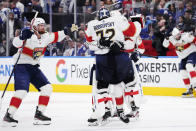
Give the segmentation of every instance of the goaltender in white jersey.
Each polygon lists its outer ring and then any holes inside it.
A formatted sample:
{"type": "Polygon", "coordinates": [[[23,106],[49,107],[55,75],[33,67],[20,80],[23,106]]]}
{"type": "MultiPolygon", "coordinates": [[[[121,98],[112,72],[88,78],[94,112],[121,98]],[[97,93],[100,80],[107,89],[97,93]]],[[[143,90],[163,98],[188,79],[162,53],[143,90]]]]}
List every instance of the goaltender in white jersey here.
{"type": "MultiPolygon", "coordinates": [[[[130,37],[138,36],[141,30],[141,26],[139,22],[128,22],[128,20],[121,14],[113,16],[111,12],[112,17],[110,17],[106,19],[101,21],[97,20],[93,20],[89,22],[87,26],[87,30],[85,31],[88,44],[90,44],[89,47],[91,50],[95,51],[95,54],[105,54],[109,52],[109,49],[107,48],[100,49],[99,42],[100,37],[108,37],[110,40],[115,41],[119,41],[124,43],[124,48],[126,51],[126,49],[130,49],[130,45],[129,44],[127,45],[123,42],[125,41],[125,36],[130,37]]],[[[115,13],[117,14],[118,12],[116,11],[115,13]]]]}

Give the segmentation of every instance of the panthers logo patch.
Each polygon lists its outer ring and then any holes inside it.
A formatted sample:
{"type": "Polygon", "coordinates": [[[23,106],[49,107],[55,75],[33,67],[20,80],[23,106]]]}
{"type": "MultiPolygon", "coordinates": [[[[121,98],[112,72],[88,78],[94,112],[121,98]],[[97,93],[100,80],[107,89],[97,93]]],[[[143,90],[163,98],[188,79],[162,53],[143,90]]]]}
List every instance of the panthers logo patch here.
{"type": "Polygon", "coordinates": [[[42,53],[44,49],[44,48],[34,48],[33,53],[33,59],[38,59],[41,55],[42,57],[42,53]]]}

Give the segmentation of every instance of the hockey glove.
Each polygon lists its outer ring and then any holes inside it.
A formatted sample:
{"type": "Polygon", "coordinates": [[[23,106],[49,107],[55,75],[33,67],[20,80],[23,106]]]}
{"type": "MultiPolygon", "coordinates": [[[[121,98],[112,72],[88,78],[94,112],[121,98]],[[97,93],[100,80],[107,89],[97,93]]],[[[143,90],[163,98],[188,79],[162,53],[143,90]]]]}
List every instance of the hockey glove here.
{"type": "Polygon", "coordinates": [[[140,52],[136,51],[132,53],[130,57],[131,57],[131,58],[135,63],[139,60],[141,56],[140,52]]]}
{"type": "Polygon", "coordinates": [[[20,36],[18,37],[22,40],[25,40],[31,38],[31,37],[33,33],[30,29],[23,29],[21,32],[20,36]]]}
{"type": "Polygon", "coordinates": [[[111,41],[110,41],[108,37],[101,37],[101,39],[99,41],[100,46],[104,47],[108,47],[109,48],[111,43],[113,42],[111,41]]]}
{"type": "Polygon", "coordinates": [[[68,29],[65,25],[64,30],[64,34],[67,35],[68,35],[68,29]]]}
{"type": "Polygon", "coordinates": [[[118,41],[116,41],[112,43],[110,47],[110,52],[113,53],[120,53],[121,51],[124,47],[123,43],[118,41]]]}

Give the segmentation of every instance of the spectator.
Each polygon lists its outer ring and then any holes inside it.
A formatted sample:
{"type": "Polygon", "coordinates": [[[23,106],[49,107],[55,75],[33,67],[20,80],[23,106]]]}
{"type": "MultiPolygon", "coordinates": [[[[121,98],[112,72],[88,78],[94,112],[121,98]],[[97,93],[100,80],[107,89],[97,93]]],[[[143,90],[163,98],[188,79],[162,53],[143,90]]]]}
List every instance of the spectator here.
{"type": "Polygon", "coordinates": [[[178,21],[177,26],[178,29],[183,30],[184,24],[184,17],[182,16],[180,16],[178,21]]]}
{"type": "Polygon", "coordinates": [[[194,31],[193,32],[195,31],[195,23],[192,19],[191,12],[189,9],[188,11],[186,11],[184,16],[185,18],[184,22],[184,26],[183,30],[186,32],[194,31]]]}
{"type": "Polygon", "coordinates": [[[63,7],[59,6],[58,9],[58,13],[63,13],[63,7]]]}
{"type": "Polygon", "coordinates": [[[84,31],[85,29],[85,25],[82,21],[80,24],[80,28],[79,26],[80,30],[82,30],[84,31]]]}
{"type": "Polygon", "coordinates": [[[163,47],[162,43],[164,40],[166,36],[167,35],[165,35],[167,31],[165,23],[167,22],[165,21],[167,20],[163,19],[161,20],[160,20],[155,28],[154,33],[154,37],[155,37],[152,43],[152,45],[156,50],[157,51],[159,56],[166,56],[166,53],[167,49],[163,47]]]}
{"type": "Polygon", "coordinates": [[[10,8],[11,10],[14,14],[14,18],[16,19],[20,19],[21,17],[21,13],[20,9],[16,7],[16,3],[15,2],[11,2],[10,4],[10,8]]]}
{"type": "Polygon", "coordinates": [[[0,4],[0,56],[5,55],[5,49],[3,45],[3,25],[4,21],[3,23],[3,18],[2,18],[4,14],[4,13],[1,12],[1,10],[3,6],[4,5],[0,4]]]}
{"type": "Polygon", "coordinates": [[[132,14],[133,9],[132,6],[132,0],[124,0],[122,4],[123,4],[123,8],[130,14],[132,14]]]}
{"type": "MultiPolygon", "coordinates": [[[[19,20],[14,18],[14,14],[15,13],[11,12],[9,14],[9,37],[11,40],[14,36],[14,31],[15,33],[16,29],[22,29],[23,25],[22,26],[23,23],[19,20]]],[[[6,23],[4,23],[4,32],[6,32],[6,23]]]]}
{"type": "Polygon", "coordinates": [[[32,4],[32,7],[33,11],[32,9],[33,13],[35,11],[37,11],[41,13],[43,12],[43,10],[40,4],[40,1],[38,0],[31,0],[32,4]]]}
{"type": "Polygon", "coordinates": [[[78,31],[79,41],[83,44],[85,41],[86,43],[85,32],[83,30],[79,30],[81,31],[78,31]]]}
{"type": "Polygon", "coordinates": [[[175,20],[176,18],[176,8],[174,2],[172,5],[171,3],[168,7],[168,14],[174,18],[175,20]]]}
{"type": "Polygon", "coordinates": [[[21,10],[20,11],[22,14],[24,11],[24,4],[20,2],[22,0],[15,0],[16,4],[16,7],[21,10]]]}
{"type": "Polygon", "coordinates": [[[0,56],[5,56],[5,52],[6,53],[4,44],[0,42],[0,56]]]}
{"type": "Polygon", "coordinates": [[[78,39],[77,44],[77,51],[76,55],[79,56],[86,56],[87,50],[86,46],[84,46],[84,44],[80,41],[78,39]]]}
{"type": "Polygon", "coordinates": [[[104,1],[100,0],[100,4],[99,2],[100,7],[106,6],[105,5],[104,1]]]}
{"type": "Polygon", "coordinates": [[[75,1],[71,0],[61,0],[60,5],[63,9],[63,12],[69,14],[67,13],[72,13],[73,7],[73,2],[75,1]]]}
{"type": "Polygon", "coordinates": [[[165,11],[164,7],[165,5],[165,0],[161,0],[158,5],[158,6],[157,10],[158,8],[157,13],[158,13],[163,15],[165,11]]]}
{"type": "Polygon", "coordinates": [[[63,56],[74,56],[74,43],[70,38],[67,40],[68,44],[68,50],[67,48],[63,54],[63,56]]]}
{"type": "Polygon", "coordinates": [[[109,6],[114,3],[113,2],[112,0],[105,0],[105,6],[106,8],[111,7],[109,6]]]}
{"type": "Polygon", "coordinates": [[[167,22],[167,29],[166,36],[172,35],[169,33],[171,33],[173,29],[176,25],[176,22],[173,16],[170,14],[169,16],[169,20],[167,22]]]}
{"type": "Polygon", "coordinates": [[[3,7],[2,7],[1,11],[5,13],[6,16],[8,14],[6,13],[11,11],[9,7],[10,7],[10,3],[6,1],[5,1],[3,2],[2,3],[3,7]]]}
{"type": "MultiPolygon", "coordinates": [[[[18,48],[15,47],[15,46],[13,46],[13,44],[11,44],[10,51],[9,51],[9,56],[13,56],[14,54],[17,53],[18,50],[18,48]]],[[[16,37],[19,36],[21,31],[20,29],[16,29],[14,37],[16,37]]],[[[12,42],[11,42],[12,43],[12,42]]]]}
{"type": "Polygon", "coordinates": [[[31,2],[29,2],[26,7],[25,10],[25,12],[33,12],[33,7],[31,2]]]}
{"type": "Polygon", "coordinates": [[[179,20],[179,17],[184,15],[185,11],[184,10],[184,4],[181,0],[181,2],[179,2],[178,10],[176,12],[176,21],[178,24],[179,20]]]}

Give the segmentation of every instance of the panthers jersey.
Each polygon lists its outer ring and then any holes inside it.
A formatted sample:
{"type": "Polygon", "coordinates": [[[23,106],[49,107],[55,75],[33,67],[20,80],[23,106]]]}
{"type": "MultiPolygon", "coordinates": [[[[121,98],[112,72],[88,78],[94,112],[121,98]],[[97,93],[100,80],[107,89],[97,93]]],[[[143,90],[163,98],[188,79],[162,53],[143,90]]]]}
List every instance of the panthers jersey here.
{"type": "Polygon", "coordinates": [[[163,45],[164,47],[169,48],[175,48],[177,54],[179,58],[183,59],[187,57],[190,54],[194,52],[196,52],[196,47],[194,43],[196,42],[196,38],[192,35],[189,33],[182,33],[181,36],[182,37],[178,40],[175,39],[174,36],[170,36],[168,40],[166,39],[164,40],[163,45]]]}
{"type": "MultiPolygon", "coordinates": [[[[139,22],[128,22],[126,18],[123,16],[119,16],[117,17],[110,17],[99,21],[97,20],[90,21],[87,26],[87,28],[85,31],[86,39],[89,44],[95,48],[99,46],[98,43],[99,45],[98,41],[103,37],[106,37],[112,41],[119,41],[124,43],[125,37],[125,36],[129,37],[133,37],[138,34],[139,34],[141,30],[141,24],[140,26],[139,22]]],[[[106,49],[99,50],[99,54],[104,54],[109,52],[109,49],[105,48],[106,49]]]]}
{"type": "Polygon", "coordinates": [[[125,44],[124,48],[125,48],[124,52],[130,53],[135,51],[136,50],[140,52],[142,55],[145,51],[145,47],[142,40],[140,36],[135,37],[125,38],[125,44]]]}
{"type": "Polygon", "coordinates": [[[25,44],[24,48],[23,48],[21,56],[18,62],[18,64],[29,64],[34,65],[39,64],[40,59],[44,54],[46,50],[47,45],[50,44],[58,42],[64,39],[65,37],[64,31],[57,31],[59,32],[49,33],[48,32],[41,35],[41,39],[38,39],[36,35],[33,34],[31,38],[26,40],[27,41],[21,40],[20,41],[19,37],[15,37],[13,41],[13,45],[18,48],[19,48],[17,53],[14,56],[15,61],[18,57],[19,53],[21,50],[23,44],[25,44]]]}

